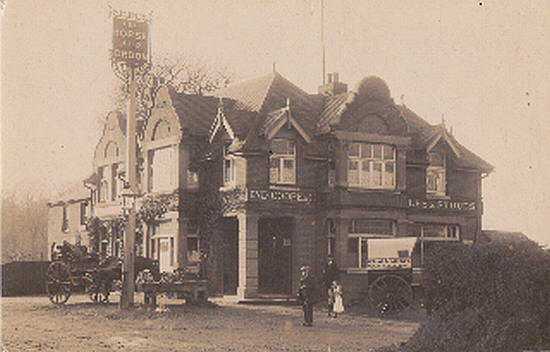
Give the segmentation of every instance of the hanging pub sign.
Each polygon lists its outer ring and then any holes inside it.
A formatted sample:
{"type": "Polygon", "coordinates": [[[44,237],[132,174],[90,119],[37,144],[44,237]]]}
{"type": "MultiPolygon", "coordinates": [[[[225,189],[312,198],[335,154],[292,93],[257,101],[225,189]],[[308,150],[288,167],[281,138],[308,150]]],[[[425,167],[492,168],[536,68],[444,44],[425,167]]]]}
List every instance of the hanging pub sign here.
{"type": "Polygon", "coordinates": [[[457,201],[437,199],[426,199],[422,200],[414,199],[408,199],[408,208],[431,209],[443,209],[463,211],[476,211],[476,202],[472,201],[457,201]]]}
{"type": "Polygon", "coordinates": [[[145,64],[149,61],[150,50],[149,31],[149,20],[145,16],[133,12],[112,10],[113,20],[113,41],[112,60],[117,63],[124,63],[133,68],[139,67],[145,64]]]}

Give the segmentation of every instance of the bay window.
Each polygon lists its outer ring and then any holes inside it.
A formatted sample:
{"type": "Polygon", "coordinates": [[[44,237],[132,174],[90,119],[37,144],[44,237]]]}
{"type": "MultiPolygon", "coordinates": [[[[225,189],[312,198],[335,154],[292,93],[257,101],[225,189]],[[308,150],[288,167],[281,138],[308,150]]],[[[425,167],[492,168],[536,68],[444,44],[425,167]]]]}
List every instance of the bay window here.
{"type": "Polygon", "coordinates": [[[446,193],[446,162],[445,155],[438,153],[433,152],[429,154],[429,165],[426,171],[426,190],[428,194],[439,196],[444,196],[446,193]]]}
{"type": "Polygon", "coordinates": [[[269,176],[271,184],[296,184],[296,146],[294,141],[286,139],[273,139],[271,143],[270,168],[269,176]]]}
{"type": "Polygon", "coordinates": [[[348,185],[352,187],[357,187],[371,189],[395,189],[396,169],[395,162],[396,158],[395,148],[389,145],[380,144],[358,143],[350,143],[348,153],[348,185]]]}

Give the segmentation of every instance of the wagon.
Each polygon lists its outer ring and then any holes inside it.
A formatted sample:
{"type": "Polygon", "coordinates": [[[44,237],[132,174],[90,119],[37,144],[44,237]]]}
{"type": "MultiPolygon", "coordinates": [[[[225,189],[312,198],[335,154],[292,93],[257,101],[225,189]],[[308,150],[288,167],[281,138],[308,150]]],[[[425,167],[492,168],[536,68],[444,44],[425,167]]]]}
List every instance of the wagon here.
{"type": "MultiPolygon", "coordinates": [[[[85,246],[75,245],[65,242],[61,245],[52,244],[52,261],[47,270],[46,285],[46,292],[51,302],[55,304],[63,304],[67,302],[73,292],[86,292],[94,303],[107,303],[115,281],[121,279],[122,262],[120,258],[107,256],[101,256],[96,253],[88,253],[85,246]]],[[[155,275],[159,277],[158,263],[152,259],[136,256],[136,273],[143,270],[147,269],[155,275]]]]}
{"type": "Polygon", "coordinates": [[[375,310],[376,314],[380,317],[390,316],[398,313],[410,306],[412,304],[417,292],[420,291],[422,268],[418,267],[413,268],[413,251],[418,251],[421,246],[416,237],[402,237],[400,238],[368,239],[366,248],[368,252],[366,266],[369,284],[368,289],[367,298],[369,306],[375,310]]]}

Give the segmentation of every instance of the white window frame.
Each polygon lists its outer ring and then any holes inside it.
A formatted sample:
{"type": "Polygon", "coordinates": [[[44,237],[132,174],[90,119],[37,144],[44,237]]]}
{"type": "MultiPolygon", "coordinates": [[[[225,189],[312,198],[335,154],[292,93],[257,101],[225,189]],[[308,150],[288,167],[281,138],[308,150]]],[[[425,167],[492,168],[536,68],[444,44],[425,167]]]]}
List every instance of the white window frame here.
{"type": "Polygon", "coordinates": [[[269,159],[269,179],[271,184],[296,184],[296,142],[295,140],[282,138],[274,138],[271,142],[271,144],[278,142],[287,142],[287,151],[290,143],[292,143],[292,154],[284,153],[286,154],[272,152],[269,159]],[[285,175],[284,170],[285,163],[290,161],[293,165],[291,173],[291,178],[287,180],[282,179],[285,175]],[[277,168],[272,168],[271,166],[274,159],[279,159],[278,172],[274,173],[277,168]]]}
{"type": "Polygon", "coordinates": [[[426,191],[428,195],[441,196],[446,196],[446,185],[447,181],[446,176],[446,155],[441,153],[431,152],[430,151],[429,156],[430,165],[426,168],[426,191]],[[438,154],[442,157],[443,165],[432,165],[432,159],[431,155],[438,154]],[[430,186],[430,180],[433,176],[436,180],[439,179],[439,182],[435,183],[436,184],[435,188],[430,186]]]}
{"type": "Polygon", "coordinates": [[[367,189],[395,190],[396,186],[396,147],[386,144],[377,144],[362,142],[351,142],[348,151],[347,166],[348,186],[367,189]],[[374,170],[376,165],[380,165],[381,182],[375,182],[374,177],[374,170]],[[354,182],[350,176],[352,172],[350,168],[354,162],[357,166],[357,182],[354,182]],[[386,170],[389,164],[393,165],[393,170],[389,179],[386,170]],[[381,148],[379,157],[374,157],[375,149],[378,145],[381,148]],[[391,158],[385,159],[385,153],[387,149],[391,149],[391,158]],[[351,150],[357,148],[357,155],[353,155],[351,150]],[[366,173],[365,167],[369,168],[366,173]]]}

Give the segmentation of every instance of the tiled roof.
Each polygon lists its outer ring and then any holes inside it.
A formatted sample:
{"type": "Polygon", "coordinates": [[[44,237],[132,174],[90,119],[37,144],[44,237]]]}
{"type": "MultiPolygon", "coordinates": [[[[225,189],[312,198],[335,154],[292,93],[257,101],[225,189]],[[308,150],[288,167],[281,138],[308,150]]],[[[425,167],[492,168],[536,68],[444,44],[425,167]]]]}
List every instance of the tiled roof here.
{"type": "MultiPolygon", "coordinates": [[[[404,117],[409,126],[409,133],[413,139],[414,143],[413,147],[420,148],[424,148],[436,135],[440,133],[441,128],[445,128],[441,125],[431,125],[405,106],[403,105],[399,105],[404,117]]],[[[494,167],[459,143],[452,135],[448,134],[447,135],[460,152],[460,156],[456,161],[458,166],[468,168],[480,169],[485,172],[491,172],[494,168],[494,167]]]]}
{"type": "Polygon", "coordinates": [[[169,89],[173,105],[180,120],[181,125],[184,130],[188,130],[193,135],[202,136],[206,136],[212,123],[216,116],[219,99],[215,97],[209,96],[190,95],[183,93],[178,93],[173,89],[169,89]]]}
{"type": "Polygon", "coordinates": [[[271,74],[252,80],[233,85],[218,91],[214,95],[221,97],[230,98],[235,101],[235,110],[245,110],[263,115],[285,107],[287,99],[289,98],[293,116],[309,134],[314,130],[318,117],[321,112],[324,100],[322,96],[309,94],[286,79],[276,72],[271,73],[271,74]]]}

